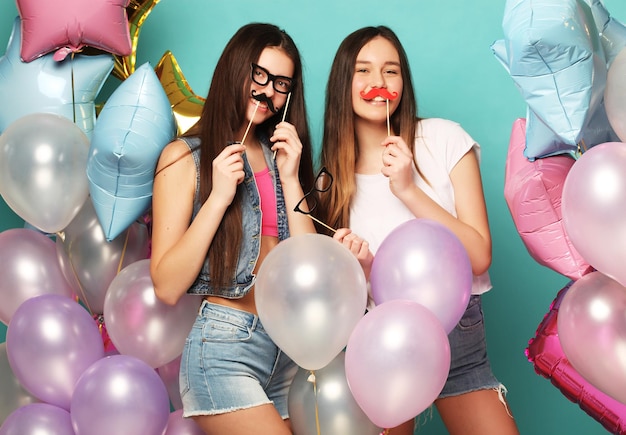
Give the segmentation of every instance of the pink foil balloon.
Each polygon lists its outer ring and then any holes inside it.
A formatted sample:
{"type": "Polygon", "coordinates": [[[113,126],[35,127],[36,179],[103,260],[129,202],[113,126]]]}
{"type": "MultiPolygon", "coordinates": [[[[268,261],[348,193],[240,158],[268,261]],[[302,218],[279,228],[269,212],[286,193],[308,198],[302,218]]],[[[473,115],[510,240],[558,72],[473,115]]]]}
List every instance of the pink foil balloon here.
{"type": "Polygon", "coordinates": [[[201,299],[198,295],[184,295],[175,306],[167,305],[156,298],[149,270],[150,260],[144,259],[125,267],[112,281],[106,294],[104,304],[104,317],[109,337],[120,354],[134,356],[154,368],[160,367],[170,362],[181,354],[187,336],[195,320],[201,299]]]}
{"type": "Polygon", "coordinates": [[[573,283],[561,302],[557,323],[559,338],[565,355],[575,369],[591,384],[601,391],[626,405],[626,360],[623,353],[626,348],[626,288],[614,280],[599,272],[591,272],[573,283]]]}
{"type": "Polygon", "coordinates": [[[65,278],[56,258],[55,242],[40,232],[25,228],[16,228],[3,231],[0,235],[0,295],[0,320],[7,325],[16,309],[25,301],[35,296],[46,294],[56,294],[68,297],[73,297],[73,290],[65,278]]]}
{"type": "Polygon", "coordinates": [[[0,435],[75,435],[71,423],[70,413],[66,410],[50,404],[44,403],[33,403],[19,408],[11,414],[0,428],[0,435]]]}
{"type": "Polygon", "coordinates": [[[86,310],[75,301],[65,296],[50,294],[31,298],[20,305],[11,320],[6,334],[7,352],[10,365],[16,377],[25,388],[35,396],[45,402],[68,410],[76,382],[89,366],[104,357],[104,346],[96,323],[86,310]]]}
{"type": "Polygon", "coordinates": [[[626,201],[626,144],[619,142],[610,142],[597,145],[585,152],[570,169],[563,188],[562,213],[566,231],[576,249],[594,268],[626,286],[626,201]]]}
{"type": "Polygon", "coordinates": [[[470,261],[465,249],[457,237],[443,225],[428,219],[413,219],[398,226],[384,239],[377,251],[372,267],[370,277],[372,296],[376,305],[395,299],[411,300],[421,304],[432,311],[441,322],[445,330],[449,333],[459,321],[467,307],[470,297],[473,279],[470,261]]]}
{"type": "Polygon", "coordinates": [[[129,0],[92,0],[88,2],[80,0],[59,0],[42,2],[38,0],[17,0],[16,4],[22,20],[22,28],[24,36],[21,46],[21,56],[24,62],[29,62],[44,54],[55,51],[55,60],[63,60],[69,53],[78,51],[86,45],[115,54],[123,56],[130,55],[132,50],[127,13],[125,8],[129,5],[129,0]]]}
{"type": "Polygon", "coordinates": [[[116,355],[102,358],[87,369],[77,382],[70,409],[72,424],[76,435],[102,435],[123,434],[162,435],[165,430],[170,412],[167,391],[156,372],[141,360],[127,355],[116,355]]]}
{"type": "Polygon", "coordinates": [[[447,334],[437,317],[429,310],[417,302],[406,300],[392,300],[377,306],[363,317],[354,329],[348,343],[345,357],[346,375],[349,387],[356,401],[373,423],[382,428],[391,428],[415,417],[428,407],[439,395],[446,381],[450,367],[450,347],[447,334]]]}

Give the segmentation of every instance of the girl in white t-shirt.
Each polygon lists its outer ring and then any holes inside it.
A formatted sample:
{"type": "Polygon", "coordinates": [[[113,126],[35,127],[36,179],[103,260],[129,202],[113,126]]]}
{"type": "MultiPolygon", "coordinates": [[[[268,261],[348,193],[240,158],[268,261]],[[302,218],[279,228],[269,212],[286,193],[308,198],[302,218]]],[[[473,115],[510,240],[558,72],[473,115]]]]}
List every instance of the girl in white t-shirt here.
{"type": "MultiPolygon", "coordinates": [[[[504,397],[507,389],[493,376],[487,355],[480,295],[491,288],[488,272],[492,257],[491,239],[479,166],[479,145],[456,123],[442,119],[419,119],[407,56],[396,35],[385,26],[363,28],[352,33],[341,44],[334,59],[327,86],[323,140],[320,162],[335,179],[329,191],[320,195],[316,217],[338,231],[333,235],[357,256],[368,276],[376,250],[392,229],[413,218],[427,218],[443,224],[457,236],[468,252],[474,276],[471,299],[464,316],[449,335],[452,359],[449,377],[435,404],[450,434],[506,435],[519,433],[504,397]]],[[[392,435],[413,434],[415,423],[411,420],[391,430],[392,435]]]]}

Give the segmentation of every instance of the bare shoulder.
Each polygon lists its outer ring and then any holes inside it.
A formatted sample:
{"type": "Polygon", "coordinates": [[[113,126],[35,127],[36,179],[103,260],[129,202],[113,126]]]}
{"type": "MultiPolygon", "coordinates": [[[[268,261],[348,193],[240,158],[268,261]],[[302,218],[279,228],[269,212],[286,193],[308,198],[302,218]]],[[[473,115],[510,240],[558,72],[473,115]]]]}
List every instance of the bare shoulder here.
{"type": "Polygon", "coordinates": [[[161,152],[157,167],[157,174],[163,171],[173,169],[181,169],[191,164],[193,165],[193,158],[189,147],[186,142],[180,139],[176,139],[165,146],[161,152]]]}

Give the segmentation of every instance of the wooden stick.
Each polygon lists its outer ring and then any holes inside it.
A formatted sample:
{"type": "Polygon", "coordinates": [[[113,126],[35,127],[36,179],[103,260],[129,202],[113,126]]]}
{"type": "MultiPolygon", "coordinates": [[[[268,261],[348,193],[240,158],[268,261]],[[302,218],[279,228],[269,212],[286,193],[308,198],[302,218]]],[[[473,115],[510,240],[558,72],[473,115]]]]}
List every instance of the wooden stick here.
{"type": "Polygon", "coordinates": [[[243,137],[241,142],[242,146],[244,143],[252,123],[255,116],[260,103],[257,99],[255,109],[251,118],[249,122],[243,137]]]}
{"type": "MultiPolygon", "coordinates": [[[[283,122],[285,121],[288,108],[290,100],[291,94],[289,91],[285,105],[281,122],[283,122]]],[[[276,149],[273,154],[273,158],[275,161],[277,151],[276,149]]]]}

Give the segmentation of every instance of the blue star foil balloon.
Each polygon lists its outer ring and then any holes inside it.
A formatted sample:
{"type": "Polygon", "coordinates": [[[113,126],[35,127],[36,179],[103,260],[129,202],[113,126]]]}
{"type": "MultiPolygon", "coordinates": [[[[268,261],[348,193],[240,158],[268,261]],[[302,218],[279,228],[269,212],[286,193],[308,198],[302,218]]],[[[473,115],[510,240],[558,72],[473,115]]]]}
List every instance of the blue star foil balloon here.
{"type": "Polygon", "coordinates": [[[115,65],[113,55],[107,54],[89,56],[77,54],[60,62],[53,60],[52,55],[45,55],[27,63],[23,62],[20,57],[21,32],[20,25],[20,18],[16,16],[5,55],[0,58],[0,100],[7,104],[0,104],[0,134],[15,120],[29,114],[38,113],[50,113],[62,116],[71,120],[89,137],[94,127],[96,118],[95,99],[115,65]]]}
{"type": "Polygon", "coordinates": [[[106,102],[100,113],[93,132],[87,165],[87,175],[89,182],[89,189],[95,210],[107,240],[111,241],[148,210],[151,204],[154,172],[160,154],[165,145],[172,140],[176,132],[176,125],[171,106],[166,94],[155,72],[149,63],[145,63],[119,85],[106,102]]]}
{"type": "Polygon", "coordinates": [[[569,154],[576,158],[582,149],[610,140],[613,134],[604,111],[603,98],[607,74],[606,59],[590,6],[582,0],[507,0],[503,21],[504,39],[495,42],[491,47],[494,54],[511,76],[528,106],[526,147],[523,154],[530,160],[560,154],[569,154]]]}

